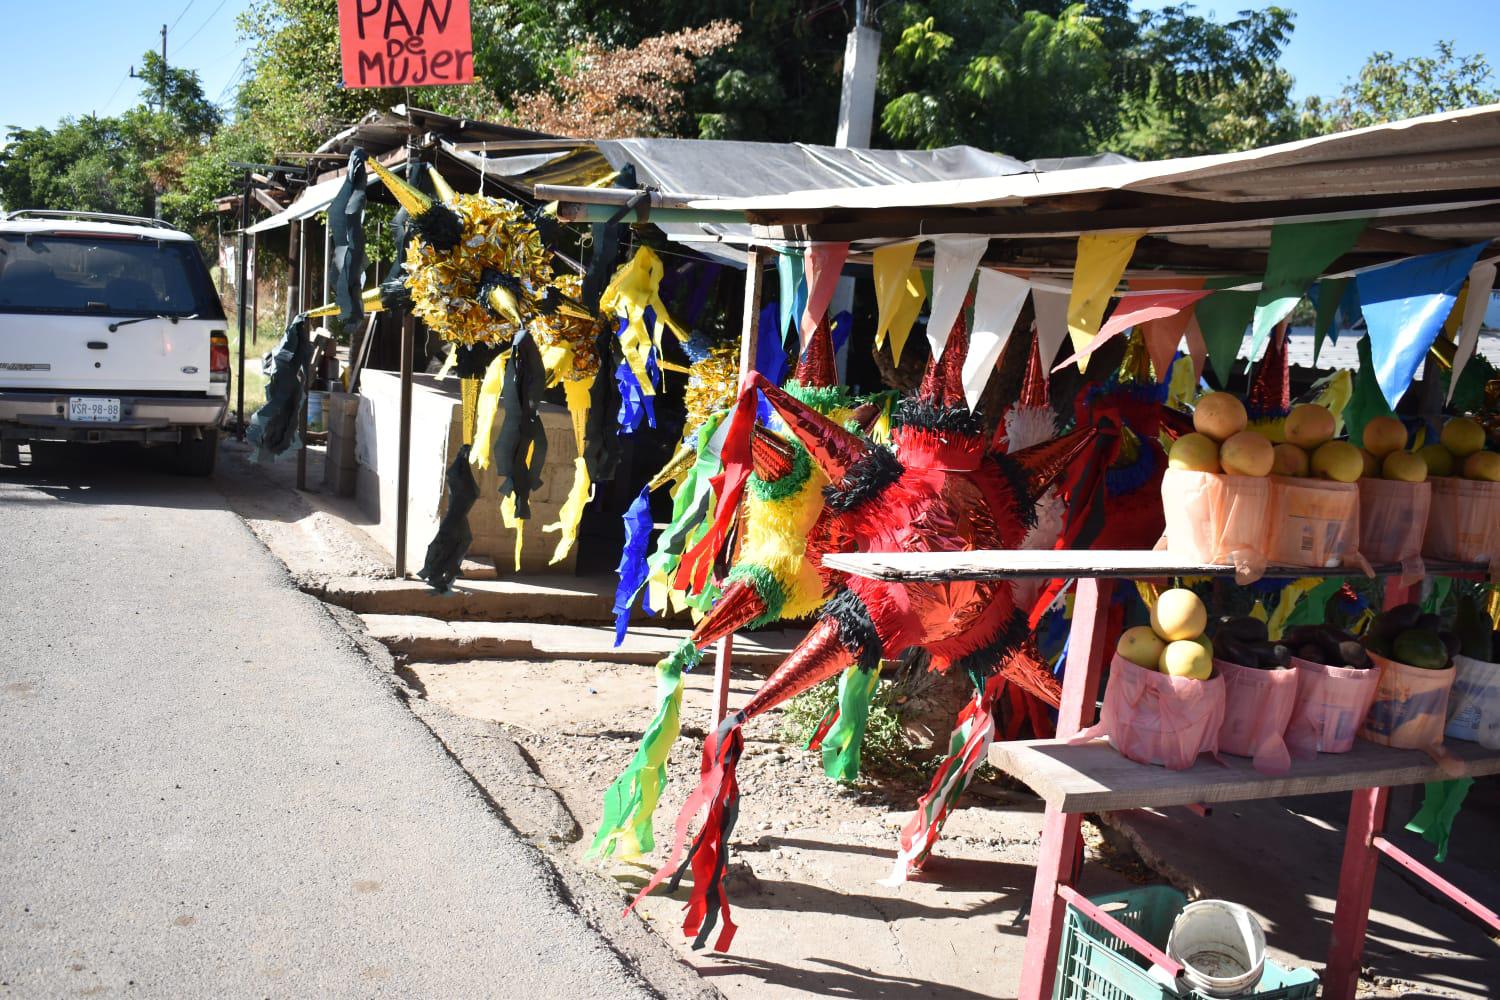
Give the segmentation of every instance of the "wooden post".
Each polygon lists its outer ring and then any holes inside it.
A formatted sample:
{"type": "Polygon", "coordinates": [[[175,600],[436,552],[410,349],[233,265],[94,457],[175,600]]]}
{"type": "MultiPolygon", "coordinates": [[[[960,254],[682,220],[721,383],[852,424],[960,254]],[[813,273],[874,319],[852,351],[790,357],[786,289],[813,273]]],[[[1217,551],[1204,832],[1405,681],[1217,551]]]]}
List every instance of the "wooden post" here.
{"type": "MultiPolygon", "coordinates": [[[[250,333],[252,343],[258,343],[258,290],[259,286],[258,269],[252,269],[249,277],[250,311],[250,333]]],[[[258,259],[258,234],[251,234],[250,253],[251,259],[258,259]]],[[[240,361],[243,369],[243,354],[240,361]]]]}
{"type": "MultiPolygon", "coordinates": [[[[1041,843],[1033,890],[1019,996],[1020,1000],[1046,1000],[1052,996],[1065,905],[1057,887],[1074,883],[1076,863],[1082,846],[1080,813],[1064,813],[1050,806],[1044,812],[1041,843]]],[[[1056,731],[1059,740],[1071,737],[1093,721],[1100,677],[1108,652],[1107,613],[1115,581],[1108,579],[1082,578],[1077,580],[1068,655],[1056,731]]]]}
{"type": "Polygon", "coordinates": [[[1353,791],[1340,873],[1337,902],[1332,927],[1328,958],[1322,980],[1324,1000],[1353,1000],[1356,993],[1376,872],[1380,853],[1373,843],[1384,827],[1388,792],[1385,787],[1353,791]]]}
{"type": "MultiPolygon", "coordinates": [[[[758,321],[763,291],[762,273],[768,250],[757,246],[751,248],[747,258],[739,365],[739,385],[742,390],[754,365],[758,341],[758,321]]],[[[721,637],[716,646],[714,685],[714,722],[716,726],[727,713],[733,645],[733,635],[721,637]]]]}
{"type": "MultiPolygon", "coordinates": [[[[299,416],[300,443],[297,458],[296,488],[302,491],[307,489],[307,455],[308,413],[309,397],[317,367],[314,356],[305,367],[303,377],[304,391],[299,416]]],[[[311,280],[306,250],[306,221],[298,223],[298,233],[297,314],[307,311],[311,280]]],[[[309,330],[310,338],[313,331],[309,330]]]]}
{"type": "Polygon", "coordinates": [[[406,577],[406,561],[410,459],[412,380],[415,326],[414,315],[408,310],[403,313],[400,342],[400,402],[398,432],[398,456],[395,561],[395,574],[398,579],[406,577]]]}
{"type": "Polygon", "coordinates": [[[244,372],[246,355],[247,293],[248,256],[250,215],[251,181],[247,173],[240,203],[236,290],[238,330],[238,353],[239,369],[234,378],[237,396],[236,417],[236,437],[243,442],[245,435],[244,390],[244,372]]]}

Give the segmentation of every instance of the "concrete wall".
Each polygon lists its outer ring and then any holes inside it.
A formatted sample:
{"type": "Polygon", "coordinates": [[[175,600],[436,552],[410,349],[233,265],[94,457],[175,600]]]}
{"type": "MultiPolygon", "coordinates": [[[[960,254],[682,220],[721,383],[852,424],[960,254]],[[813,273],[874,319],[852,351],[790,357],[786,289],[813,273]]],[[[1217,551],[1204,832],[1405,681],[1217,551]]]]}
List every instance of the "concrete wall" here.
{"type": "MultiPolygon", "coordinates": [[[[444,474],[461,444],[459,380],[415,374],[413,381],[410,497],[408,513],[408,570],[414,572],[419,568],[447,501],[444,474]]],[[[361,375],[361,396],[356,423],[357,502],[374,523],[368,529],[388,551],[394,551],[400,386],[398,373],[368,370],[361,375]]],[[[531,497],[532,518],[525,524],[521,568],[523,572],[573,573],[575,554],[555,566],[548,565],[559,535],[542,531],[543,526],[555,521],[571,486],[576,449],[567,410],[544,403],[541,413],[549,444],[542,485],[531,497]]],[[[501,574],[513,572],[515,534],[502,526],[499,508],[498,478],[492,469],[476,474],[481,494],[468,519],[474,538],[469,555],[493,557],[501,574]]]]}

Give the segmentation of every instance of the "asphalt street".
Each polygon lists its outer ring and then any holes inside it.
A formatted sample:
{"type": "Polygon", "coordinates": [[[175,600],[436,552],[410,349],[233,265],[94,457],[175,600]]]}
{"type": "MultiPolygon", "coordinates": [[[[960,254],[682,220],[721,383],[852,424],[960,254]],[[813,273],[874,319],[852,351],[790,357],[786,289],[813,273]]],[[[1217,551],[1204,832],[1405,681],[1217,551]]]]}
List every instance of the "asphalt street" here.
{"type": "Polygon", "coordinates": [[[426,729],[314,600],[300,593],[208,483],[89,463],[0,470],[0,650],[0,996],[255,997],[627,997],[653,994],[570,906],[537,855],[504,824],[426,729]]]}

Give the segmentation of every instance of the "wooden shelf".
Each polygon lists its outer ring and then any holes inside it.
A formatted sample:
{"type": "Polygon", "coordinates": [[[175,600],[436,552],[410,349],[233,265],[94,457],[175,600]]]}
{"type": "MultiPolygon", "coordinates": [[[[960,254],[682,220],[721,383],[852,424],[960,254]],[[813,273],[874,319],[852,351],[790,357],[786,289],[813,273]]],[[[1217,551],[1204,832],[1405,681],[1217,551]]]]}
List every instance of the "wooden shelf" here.
{"type": "Polygon", "coordinates": [[[1101,741],[1074,746],[1054,740],[993,743],[988,757],[991,764],[1024,782],[1050,805],[1066,814],[1248,800],[1402,785],[1500,773],[1500,752],[1471,743],[1450,740],[1444,747],[1455,763],[1449,771],[1442,771],[1427,752],[1393,749],[1360,740],[1345,754],[1319,754],[1312,760],[1293,759],[1290,773],[1275,778],[1255,771],[1249,759],[1222,754],[1223,766],[1204,755],[1186,772],[1132,762],[1101,741]]]}
{"type": "MultiPolygon", "coordinates": [[[[842,553],[824,555],[823,565],[859,576],[888,581],[1013,579],[1018,578],[1078,578],[1083,577],[1128,579],[1182,576],[1234,576],[1233,566],[1190,562],[1168,552],[1149,550],[973,550],[940,552],[842,553]]],[[[1314,576],[1349,577],[1364,576],[1361,569],[1346,567],[1269,566],[1263,576],[1269,579],[1314,576]]],[[[1433,575],[1468,575],[1488,573],[1488,565],[1426,560],[1426,571],[1433,575]]],[[[1396,564],[1373,567],[1381,575],[1399,574],[1401,568],[1396,564]]]]}

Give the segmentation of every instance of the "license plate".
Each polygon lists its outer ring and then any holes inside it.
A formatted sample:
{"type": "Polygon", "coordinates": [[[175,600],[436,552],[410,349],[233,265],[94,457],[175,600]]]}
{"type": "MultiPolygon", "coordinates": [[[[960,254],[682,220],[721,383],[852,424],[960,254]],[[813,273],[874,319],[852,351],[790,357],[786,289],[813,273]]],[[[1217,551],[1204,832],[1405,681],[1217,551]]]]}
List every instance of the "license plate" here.
{"type": "Polygon", "coordinates": [[[121,417],[121,401],[116,398],[88,397],[70,397],[68,403],[68,420],[79,422],[118,422],[121,417]]]}

